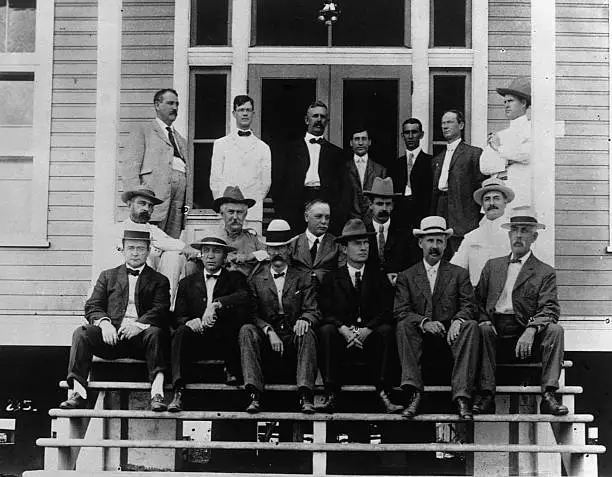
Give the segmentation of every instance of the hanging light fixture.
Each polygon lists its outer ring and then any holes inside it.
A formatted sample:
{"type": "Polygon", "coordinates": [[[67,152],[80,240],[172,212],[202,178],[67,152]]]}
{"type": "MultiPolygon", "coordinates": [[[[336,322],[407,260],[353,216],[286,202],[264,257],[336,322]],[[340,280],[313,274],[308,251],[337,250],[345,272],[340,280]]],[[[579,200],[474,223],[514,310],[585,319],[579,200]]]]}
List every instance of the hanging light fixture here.
{"type": "Polygon", "coordinates": [[[332,0],[325,0],[323,7],[319,10],[317,20],[329,26],[336,22],[339,18],[340,12],[338,3],[332,0]]]}

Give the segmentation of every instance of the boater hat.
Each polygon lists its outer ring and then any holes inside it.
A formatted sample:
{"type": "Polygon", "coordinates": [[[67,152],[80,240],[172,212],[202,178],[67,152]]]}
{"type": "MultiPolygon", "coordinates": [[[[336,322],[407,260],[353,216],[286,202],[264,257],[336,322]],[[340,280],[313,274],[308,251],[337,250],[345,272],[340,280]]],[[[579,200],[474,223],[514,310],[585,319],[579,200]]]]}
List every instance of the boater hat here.
{"type": "Polygon", "coordinates": [[[198,249],[200,249],[204,246],[208,245],[209,246],[215,246],[224,248],[227,252],[231,252],[237,249],[227,244],[223,239],[215,237],[204,237],[199,241],[191,244],[191,247],[198,249]]]}
{"type": "Polygon", "coordinates": [[[222,204],[228,203],[232,203],[245,204],[249,209],[257,202],[253,199],[245,198],[243,194],[238,186],[227,186],[222,196],[214,200],[213,205],[213,210],[218,213],[222,204]]]}
{"type": "Polygon", "coordinates": [[[402,196],[402,193],[394,193],[393,188],[393,182],[390,177],[383,179],[379,177],[375,177],[370,191],[363,191],[364,195],[375,197],[380,197],[393,198],[402,196]]]}
{"type": "Polygon", "coordinates": [[[342,235],[336,238],[336,242],[345,243],[352,240],[357,240],[371,237],[376,235],[376,232],[368,232],[364,223],[361,219],[350,219],[344,226],[342,231],[342,235]]]}
{"type": "Polygon", "coordinates": [[[151,201],[155,205],[161,204],[164,201],[158,198],[152,190],[145,186],[140,186],[135,189],[124,191],[121,196],[122,202],[126,203],[134,197],[139,196],[145,197],[151,201]]]}
{"type": "Polygon", "coordinates": [[[264,235],[265,238],[264,245],[269,246],[283,246],[293,241],[296,237],[292,232],[289,224],[285,220],[279,219],[275,219],[270,222],[264,235]]]}
{"type": "Polygon", "coordinates": [[[531,92],[530,79],[527,77],[517,77],[512,80],[508,87],[504,88],[497,88],[496,91],[502,96],[509,94],[525,99],[531,102],[531,92]]]}
{"type": "Polygon", "coordinates": [[[138,240],[150,242],[150,233],[148,229],[144,225],[140,227],[139,224],[134,224],[130,226],[130,229],[125,229],[123,235],[122,240],[138,240]]]}
{"type": "Polygon", "coordinates": [[[502,224],[502,227],[506,229],[510,229],[512,225],[529,225],[533,226],[537,229],[544,229],[547,227],[545,225],[538,222],[536,214],[534,209],[530,206],[520,206],[512,209],[510,216],[510,222],[502,224]]]}
{"type": "Polygon", "coordinates": [[[487,192],[494,191],[499,191],[504,195],[506,199],[506,203],[510,202],[515,198],[515,194],[513,190],[509,187],[505,185],[504,181],[500,179],[496,178],[489,178],[482,182],[482,187],[474,192],[473,195],[474,200],[478,205],[482,206],[483,197],[487,192]]]}
{"type": "Polygon", "coordinates": [[[446,220],[442,217],[438,216],[431,216],[421,219],[420,229],[413,229],[413,235],[416,237],[435,234],[443,234],[449,236],[451,236],[454,232],[452,228],[447,228],[446,220]]]}

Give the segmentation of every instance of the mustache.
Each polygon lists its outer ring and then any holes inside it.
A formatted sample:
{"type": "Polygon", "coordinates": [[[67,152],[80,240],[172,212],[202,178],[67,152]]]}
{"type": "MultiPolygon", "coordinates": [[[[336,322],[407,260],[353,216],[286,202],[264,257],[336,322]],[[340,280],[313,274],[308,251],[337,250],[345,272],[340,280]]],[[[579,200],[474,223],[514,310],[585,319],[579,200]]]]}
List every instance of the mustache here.
{"type": "Polygon", "coordinates": [[[514,246],[523,246],[524,244],[525,243],[521,240],[515,240],[513,243],[514,246]]]}
{"type": "Polygon", "coordinates": [[[147,211],[143,211],[139,213],[138,212],[138,217],[144,218],[148,218],[150,217],[150,213],[147,211]]]}
{"type": "Polygon", "coordinates": [[[500,210],[498,209],[500,208],[495,205],[491,205],[486,209],[487,211],[492,210],[500,210]]]}
{"type": "Polygon", "coordinates": [[[440,249],[436,248],[431,248],[428,253],[430,255],[436,256],[441,254],[441,253],[440,249]]]}
{"type": "Polygon", "coordinates": [[[284,257],[283,256],[279,254],[276,254],[272,256],[270,260],[273,262],[276,261],[284,261],[284,257]]]}

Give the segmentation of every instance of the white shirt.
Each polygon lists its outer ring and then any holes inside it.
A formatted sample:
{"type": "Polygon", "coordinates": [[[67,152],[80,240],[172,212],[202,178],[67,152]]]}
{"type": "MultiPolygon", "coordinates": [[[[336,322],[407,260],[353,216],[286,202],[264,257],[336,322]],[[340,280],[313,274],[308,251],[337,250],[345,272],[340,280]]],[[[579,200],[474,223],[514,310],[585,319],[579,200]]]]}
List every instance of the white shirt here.
{"type": "Polygon", "coordinates": [[[449,143],[448,143],[440,176],[438,184],[438,189],[441,191],[448,191],[448,179],[451,160],[455,150],[461,141],[461,138],[459,138],[449,143]]]}
{"type": "Polygon", "coordinates": [[[310,160],[310,164],[305,177],[304,185],[312,187],[320,187],[320,178],[318,173],[319,167],[319,160],[321,145],[314,143],[310,143],[310,138],[319,139],[323,136],[318,137],[306,132],[304,140],[308,149],[310,160]]]}
{"type": "Polygon", "coordinates": [[[367,166],[368,158],[368,154],[361,156],[354,154],[353,159],[359,175],[362,188],[363,188],[367,166]]]}
{"type": "Polygon", "coordinates": [[[503,290],[499,298],[495,307],[495,313],[512,314],[514,313],[512,302],[512,292],[519,274],[524,264],[531,255],[531,250],[528,253],[519,259],[521,263],[509,263],[506,282],[503,290]]]}
{"type": "MultiPolygon", "coordinates": [[[[135,295],[136,285],[140,274],[137,276],[128,273],[128,304],[124,318],[122,321],[122,324],[127,323],[133,323],[138,327],[142,329],[147,329],[150,325],[142,323],[137,322],[138,316],[135,301],[135,295]]],[[[139,271],[141,274],[145,266],[143,264],[141,267],[133,269],[139,271]]],[[[131,268],[127,264],[126,263],[126,267],[131,268]]]]}
{"type": "Polygon", "coordinates": [[[356,281],[355,276],[356,272],[361,272],[361,280],[363,280],[363,276],[364,272],[365,264],[359,269],[353,267],[347,263],[347,266],[350,278],[352,282],[353,286],[356,286],[356,281]]]}
{"type": "Polygon", "coordinates": [[[407,178],[406,185],[404,193],[404,196],[408,197],[412,195],[412,192],[410,179],[410,175],[415,162],[422,149],[419,145],[417,148],[411,151],[407,150],[406,151],[407,178]],[[412,160],[409,159],[412,154],[412,160]]]}
{"type": "Polygon", "coordinates": [[[390,225],[391,219],[387,220],[388,221],[383,224],[378,223],[373,217],[372,222],[376,233],[376,237],[379,248],[380,248],[380,238],[379,236],[380,228],[382,225],[383,231],[383,235],[385,240],[385,244],[386,244],[388,236],[389,227],[390,225]]]}
{"type": "Polygon", "coordinates": [[[219,277],[221,273],[221,268],[216,272],[211,274],[205,270],[203,271],[204,275],[204,279],[206,287],[207,293],[207,308],[210,307],[213,301],[213,297],[214,289],[217,283],[219,277]],[[218,278],[207,278],[206,279],[207,275],[211,275],[218,278]]]}
{"type": "Polygon", "coordinates": [[[276,273],[271,267],[270,272],[273,278],[276,287],[277,293],[277,297],[279,305],[279,313],[284,315],[284,312],[282,300],[283,292],[288,266],[284,266],[286,267],[282,270],[276,273]],[[285,274],[277,278],[274,277],[275,274],[285,274]]]}
{"type": "MultiPolygon", "coordinates": [[[[168,132],[167,128],[169,127],[171,128],[177,149],[182,153],[179,147],[177,139],[176,141],[177,134],[173,127],[169,126],[156,116],[156,119],[166,136],[166,139],[171,143],[168,132]]],[[[186,166],[185,162],[182,158],[174,156],[172,164],[172,169],[185,173],[186,171],[186,166]]]]}
{"type": "Polygon", "coordinates": [[[439,269],[440,261],[433,266],[429,265],[426,260],[423,260],[424,265],[427,276],[430,286],[430,290],[433,296],[433,293],[437,277],[438,269],[439,269]]]}
{"type": "Polygon", "coordinates": [[[305,231],[309,249],[313,247],[315,240],[318,240],[318,247],[320,247],[325,234],[322,235],[318,237],[313,234],[307,229],[305,231]]]}

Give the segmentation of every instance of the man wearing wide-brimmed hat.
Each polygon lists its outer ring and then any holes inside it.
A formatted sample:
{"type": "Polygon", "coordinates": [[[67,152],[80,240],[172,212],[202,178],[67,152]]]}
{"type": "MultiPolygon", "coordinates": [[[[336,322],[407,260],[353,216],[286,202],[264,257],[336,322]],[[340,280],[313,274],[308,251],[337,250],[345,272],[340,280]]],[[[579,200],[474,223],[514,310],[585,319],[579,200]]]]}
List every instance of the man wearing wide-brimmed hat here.
{"type": "Polygon", "coordinates": [[[516,195],[515,206],[532,205],[532,169],[531,150],[532,146],[531,123],[525,115],[531,103],[531,92],[530,79],[526,77],[518,77],[513,79],[506,88],[497,88],[497,92],[504,98],[505,115],[510,121],[510,128],[488,135],[488,144],[479,160],[482,173],[496,175],[506,179],[507,185],[513,189],[516,195]]]}
{"type": "Polygon", "coordinates": [[[224,268],[227,254],[235,249],[220,238],[210,235],[191,245],[201,250],[204,269],[188,276],[179,282],[174,318],[175,331],[172,338],[172,377],[174,389],[174,398],[168,409],[171,413],[180,411],[183,406],[184,385],[187,379],[186,370],[188,363],[199,358],[221,357],[225,362],[225,382],[229,385],[237,385],[240,375],[240,360],[238,344],[238,334],[241,326],[247,321],[250,310],[249,291],[245,276],[237,271],[229,271],[224,268]]]}
{"type": "Polygon", "coordinates": [[[394,313],[397,323],[397,340],[401,366],[401,386],[408,400],[408,405],[403,413],[404,417],[411,418],[418,414],[424,388],[421,367],[421,360],[424,347],[434,352],[438,360],[443,359],[450,349],[454,363],[451,382],[452,398],[462,419],[472,419],[471,400],[473,395],[477,368],[480,336],[475,318],[474,292],[467,271],[442,259],[448,237],[452,236],[453,230],[447,228],[444,218],[436,216],[423,218],[419,229],[413,231],[423,251],[423,260],[397,276],[394,313]]]}
{"type": "Polygon", "coordinates": [[[483,182],[482,187],[473,193],[474,201],[484,209],[485,217],[481,220],[478,228],[466,234],[458,250],[452,258],[450,262],[469,270],[471,283],[475,287],[478,283],[482,269],[489,259],[507,254],[510,249],[506,230],[501,227],[507,220],[506,205],[514,200],[515,195],[513,190],[505,185],[501,179],[495,178],[489,178],[483,182]]]}
{"type": "Polygon", "coordinates": [[[313,392],[317,371],[317,353],[315,329],[319,325],[320,317],[315,296],[315,291],[309,276],[302,273],[291,265],[291,243],[295,238],[287,221],[276,219],[271,221],[265,234],[265,244],[271,262],[261,267],[249,281],[254,306],[252,323],[244,325],[240,331],[241,357],[245,388],[249,396],[249,401],[246,411],[252,413],[259,412],[261,406],[260,398],[264,391],[264,379],[263,364],[266,356],[271,360],[270,364],[287,362],[292,366],[298,389],[298,404],[301,412],[309,414],[314,412],[313,392]]]}
{"type": "Polygon", "coordinates": [[[332,412],[336,410],[342,383],[341,366],[344,360],[366,359],[370,366],[368,379],[376,388],[380,402],[384,410],[389,413],[401,412],[402,407],[391,402],[389,394],[393,379],[391,371],[396,351],[392,320],[393,288],[383,272],[377,267],[367,263],[370,249],[370,240],[376,234],[367,230],[365,224],[359,219],[352,219],[347,222],[342,231],[342,235],[336,239],[346,256],[347,264],[328,273],[319,287],[319,304],[324,322],[319,330],[320,368],[324,381],[326,394],[324,402],[320,409],[327,412],[332,412]]]}
{"type": "Polygon", "coordinates": [[[474,413],[490,413],[495,411],[495,375],[497,351],[522,360],[541,358],[542,364],[541,386],[543,394],[539,411],[544,414],[563,415],[568,414],[568,408],[558,402],[554,394],[558,388],[564,349],[564,330],[558,323],[560,312],[557,294],[555,269],[534,257],[531,247],[538,237],[538,231],[546,227],[538,221],[533,207],[523,206],[513,209],[508,222],[502,226],[509,230],[508,234],[511,251],[508,255],[489,260],[483,270],[476,291],[482,341],[481,373],[479,383],[481,395],[474,406],[474,413]]]}

